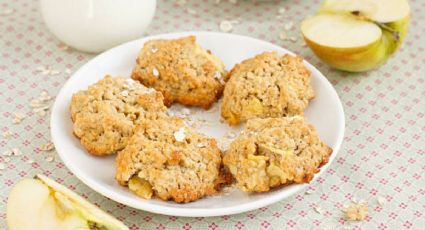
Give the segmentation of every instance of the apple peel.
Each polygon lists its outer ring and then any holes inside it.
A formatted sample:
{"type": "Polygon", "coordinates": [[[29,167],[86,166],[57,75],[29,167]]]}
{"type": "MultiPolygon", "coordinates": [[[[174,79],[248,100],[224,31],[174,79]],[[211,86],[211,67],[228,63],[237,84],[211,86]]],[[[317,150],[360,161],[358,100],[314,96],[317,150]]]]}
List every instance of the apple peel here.
{"type": "Polygon", "coordinates": [[[121,222],[89,202],[64,186],[54,181],[43,175],[38,174],[32,179],[26,178],[18,182],[12,189],[9,195],[7,207],[7,222],[9,229],[15,230],[38,229],[60,229],[119,230],[128,230],[128,228],[121,222]]]}

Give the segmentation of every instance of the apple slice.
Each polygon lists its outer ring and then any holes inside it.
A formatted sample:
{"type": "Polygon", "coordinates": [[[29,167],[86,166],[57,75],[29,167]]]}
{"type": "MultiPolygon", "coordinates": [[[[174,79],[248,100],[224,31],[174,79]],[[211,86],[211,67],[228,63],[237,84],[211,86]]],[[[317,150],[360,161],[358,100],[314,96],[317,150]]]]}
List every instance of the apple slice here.
{"type": "Polygon", "coordinates": [[[387,60],[390,55],[394,53],[401,44],[407,32],[410,10],[406,0],[327,0],[319,11],[317,15],[304,20],[301,25],[301,30],[307,44],[319,58],[331,66],[338,69],[355,72],[365,71],[371,69],[387,60]]]}
{"type": "Polygon", "coordinates": [[[357,12],[361,13],[363,16],[373,21],[383,23],[387,23],[397,21],[409,16],[410,10],[407,0],[326,0],[320,10],[322,12],[328,12],[339,13],[344,12],[348,13],[357,12]]]}
{"type": "Polygon", "coordinates": [[[129,230],[124,224],[95,206],[65,187],[42,175],[38,175],[33,179],[26,178],[20,181],[14,186],[9,195],[7,207],[7,222],[9,229],[14,230],[42,229],[44,230],[65,229],[86,229],[119,230],[129,230]]]}

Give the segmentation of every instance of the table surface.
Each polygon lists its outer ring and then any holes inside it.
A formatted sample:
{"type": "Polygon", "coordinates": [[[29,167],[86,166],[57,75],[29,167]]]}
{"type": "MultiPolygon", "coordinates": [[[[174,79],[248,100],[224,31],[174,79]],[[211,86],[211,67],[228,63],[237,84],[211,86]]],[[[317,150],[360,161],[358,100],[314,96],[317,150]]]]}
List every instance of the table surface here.
{"type": "Polygon", "coordinates": [[[7,12],[0,16],[0,130],[0,152],[15,148],[21,151],[21,155],[11,157],[0,155],[0,189],[0,226],[5,226],[7,196],[12,186],[23,177],[30,177],[38,173],[43,173],[64,184],[122,220],[132,229],[324,229],[423,229],[425,225],[425,110],[425,23],[425,2],[418,0],[411,0],[412,16],[408,36],[400,50],[386,64],[375,70],[360,74],[349,74],[331,69],[315,57],[300,38],[299,23],[305,17],[314,13],[321,2],[317,0],[311,1],[292,0],[257,3],[241,1],[235,5],[224,0],[218,6],[213,0],[191,1],[181,6],[174,1],[159,0],[156,16],[145,35],[191,30],[205,30],[218,31],[221,20],[240,18],[240,24],[235,25],[232,33],[248,35],[275,43],[299,54],[318,68],[334,85],[343,103],[346,117],[346,131],[343,145],[336,159],[325,173],[311,185],[312,194],[299,193],[281,202],[253,211],[236,215],[207,218],[186,218],[158,215],[130,208],[99,195],[82,183],[70,173],[53,151],[47,152],[42,150],[43,145],[50,142],[49,115],[41,117],[30,106],[30,101],[38,97],[43,90],[54,97],[72,73],[94,56],[70,49],[66,50],[44,25],[40,15],[37,1],[25,0],[5,0],[0,2],[0,12],[7,12]],[[369,213],[365,221],[355,222],[346,221],[341,210],[352,199],[368,201],[369,213]],[[286,31],[290,40],[279,40],[279,34],[292,21],[295,27],[286,31]],[[23,114],[27,117],[17,124],[13,123],[15,112],[23,114]],[[50,66],[50,75],[39,71],[40,66],[50,66]],[[286,8],[285,12],[279,16],[278,8],[286,8]],[[321,212],[314,211],[315,206],[321,207],[321,212]],[[385,200],[381,206],[377,200],[385,200]]]}

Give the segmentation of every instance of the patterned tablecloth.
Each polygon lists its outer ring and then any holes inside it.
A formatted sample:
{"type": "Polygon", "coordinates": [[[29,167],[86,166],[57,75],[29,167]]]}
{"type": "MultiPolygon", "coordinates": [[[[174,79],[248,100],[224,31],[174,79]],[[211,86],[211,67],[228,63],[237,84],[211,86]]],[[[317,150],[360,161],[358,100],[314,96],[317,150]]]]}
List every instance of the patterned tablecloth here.
{"type": "Polygon", "coordinates": [[[50,148],[49,113],[44,116],[40,105],[31,100],[43,98],[47,104],[51,103],[43,91],[54,97],[72,73],[94,56],[65,48],[47,29],[41,19],[37,0],[1,0],[0,5],[0,112],[0,152],[9,155],[11,148],[17,156],[0,155],[0,229],[5,226],[5,209],[9,190],[21,178],[43,173],[66,185],[125,222],[132,229],[401,229],[425,229],[425,221],[425,35],[425,2],[420,0],[411,0],[412,14],[409,33],[405,42],[397,54],[379,69],[360,74],[349,74],[330,69],[313,55],[300,38],[299,23],[306,16],[313,13],[320,3],[318,0],[278,0],[259,3],[244,0],[234,4],[224,0],[219,5],[213,0],[193,0],[183,4],[163,0],[159,1],[156,16],[145,35],[188,30],[220,30],[219,24],[223,20],[239,20],[240,24],[234,24],[232,33],[246,35],[266,40],[282,46],[303,56],[320,70],[334,85],[343,103],[346,117],[346,131],[343,145],[336,159],[325,173],[309,188],[315,192],[307,194],[301,192],[285,200],[261,209],[236,215],[207,218],[186,218],[158,215],[133,209],[110,200],[96,193],[73,176],[50,148]],[[341,210],[352,199],[368,201],[369,213],[365,220],[358,222],[346,221],[341,210]],[[280,39],[280,31],[285,31],[287,39],[280,39]]]}

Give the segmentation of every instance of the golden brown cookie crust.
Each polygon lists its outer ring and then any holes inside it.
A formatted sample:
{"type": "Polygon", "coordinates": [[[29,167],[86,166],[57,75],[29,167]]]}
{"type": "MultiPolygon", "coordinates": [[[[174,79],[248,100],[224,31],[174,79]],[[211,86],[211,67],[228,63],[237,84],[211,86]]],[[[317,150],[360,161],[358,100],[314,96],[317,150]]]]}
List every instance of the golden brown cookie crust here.
{"type": "Polygon", "coordinates": [[[131,178],[136,176],[150,184],[155,195],[161,199],[166,200],[173,200],[177,202],[190,202],[215,193],[218,184],[223,182],[220,176],[221,152],[218,147],[215,140],[194,132],[192,129],[185,125],[182,119],[174,117],[163,116],[154,121],[146,119],[141,122],[137,127],[134,135],[131,139],[128,144],[118,155],[116,159],[116,179],[122,185],[126,186],[131,178]],[[184,135],[176,135],[179,133],[184,135]]]}
{"type": "Polygon", "coordinates": [[[160,92],[157,92],[153,89],[147,88],[136,81],[129,78],[105,76],[105,78],[90,86],[87,90],[83,90],[78,92],[72,96],[70,109],[71,111],[71,118],[74,123],[73,128],[74,135],[79,138],[81,143],[91,154],[100,156],[112,154],[124,148],[132,134],[136,123],[142,118],[156,117],[158,112],[165,112],[166,108],[163,104],[163,97],[160,92]]]}
{"type": "Polygon", "coordinates": [[[170,106],[174,101],[185,105],[198,106],[207,109],[221,97],[224,86],[224,81],[220,78],[225,75],[225,69],[222,61],[208,51],[200,47],[196,42],[196,37],[190,36],[177,39],[167,40],[163,39],[153,40],[146,42],[140,52],[136,61],[136,65],[132,73],[132,78],[137,80],[148,87],[152,87],[163,93],[165,105],[170,106]]]}
{"type": "Polygon", "coordinates": [[[265,52],[238,64],[230,71],[226,77],[226,82],[221,110],[221,115],[229,124],[234,125],[252,118],[280,117],[285,116],[302,115],[310,100],[314,98],[314,93],[310,81],[310,73],[303,63],[303,59],[298,56],[285,55],[281,56],[275,52],[265,52]]]}
{"type": "Polygon", "coordinates": [[[244,191],[249,192],[262,192],[269,191],[271,188],[293,183],[306,183],[312,180],[314,174],[318,172],[320,167],[327,163],[332,151],[319,137],[314,127],[306,122],[303,117],[299,116],[294,117],[278,118],[255,118],[248,121],[245,129],[241,135],[231,144],[223,159],[224,164],[236,179],[238,187],[244,191]]]}

